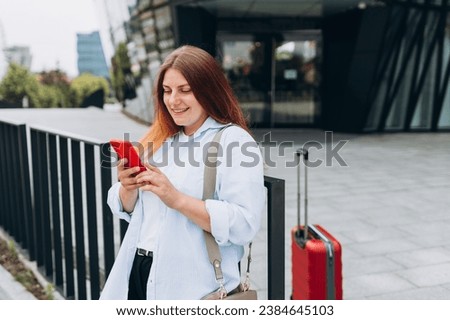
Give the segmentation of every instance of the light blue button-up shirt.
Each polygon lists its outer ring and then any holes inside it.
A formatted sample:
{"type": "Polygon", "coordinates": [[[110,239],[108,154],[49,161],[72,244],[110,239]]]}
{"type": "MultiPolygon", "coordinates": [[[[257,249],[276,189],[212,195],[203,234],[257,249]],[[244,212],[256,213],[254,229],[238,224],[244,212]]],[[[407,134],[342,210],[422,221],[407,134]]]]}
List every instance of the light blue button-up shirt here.
{"type": "MultiPolygon", "coordinates": [[[[129,226],[115,262],[101,295],[101,299],[127,299],[129,275],[138,243],[154,251],[153,262],[147,285],[147,299],[199,299],[218,288],[215,278],[213,268],[209,261],[202,229],[176,210],[169,208],[153,193],[140,190],[137,203],[131,216],[123,211],[119,196],[120,183],[116,183],[111,188],[108,195],[108,203],[113,213],[123,219],[129,221],[129,226]],[[153,235],[147,236],[150,229],[153,235]]],[[[244,129],[232,125],[223,132],[221,139],[216,178],[215,198],[204,201],[210,217],[212,234],[219,245],[222,257],[222,267],[226,291],[232,291],[240,282],[238,263],[242,258],[244,251],[243,246],[252,240],[259,228],[265,205],[266,192],[264,186],[263,160],[257,144],[244,129]]],[[[192,136],[188,137],[182,131],[170,138],[166,142],[149,161],[160,168],[178,190],[193,197],[201,199],[203,194],[204,158],[205,146],[224,125],[209,117],[192,136]]]]}

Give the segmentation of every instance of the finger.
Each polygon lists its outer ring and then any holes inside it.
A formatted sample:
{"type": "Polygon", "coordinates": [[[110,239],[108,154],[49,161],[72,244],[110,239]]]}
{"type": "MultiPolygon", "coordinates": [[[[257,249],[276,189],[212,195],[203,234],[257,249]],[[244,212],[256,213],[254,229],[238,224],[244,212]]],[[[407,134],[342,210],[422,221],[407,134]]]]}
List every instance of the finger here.
{"type": "Polygon", "coordinates": [[[136,176],[136,182],[139,183],[152,183],[154,179],[154,174],[151,173],[153,172],[142,172],[136,176]]]}
{"type": "Polygon", "coordinates": [[[140,168],[138,167],[134,167],[130,168],[125,168],[122,172],[122,174],[128,177],[129,176],[135,176],[140,170],[140,168]]]}
{"type": "Polygon", "coordinates": [[[131,191],[136,190],[140,188],[146,186],[142,184],[135,184],[133,185],[123,185],[123,187],[127,190],[131,191]]]}
{"type": "Polygon", "coordinates": [[[156,186],[152,184],[145,184],[139,188],[143,191],[149,191],[154,193],[157,194],[157,186],[156,186]]]}
{"type": "Polygon", "coordinates": [[[129,177],[123,177],[120,181],[120,182],[124,187],[129,188],[135,189],[145,185],[145,183],[139,182],[138,182],[136,178],[132,176],[127,176],[129,177]]]}
{"type": "Polygon", "coordinates": [[[148,163],[145,163],[145,166],[148,170],[153,171],[159,173],[161,173],[160,169],[148,163]]]}
{"type": "Polygon", "coordinates": [[[137,182],[136,178],[136,174],[139,170],[139,168],[129,168],[131,169],[126,169],[119,172],[118,176],[118,180],[123,184],[136,184],[137,182]]]}
{"type": "Polygon", "coordinates": [[[158,172],[151,170],[148,169],[142,172],[140,172],[136,175],[136,179],[137,177],[138,179],[146,176],[154,177],[154,176],[159,173],[158,172]]]}
{"type": "Polygon", "coordinates": [[[125,168],[126,163],[128,163],[128,159],[126,158],[122,158],[124,159],[120,159],[120,161],[118,163],[118,167],[123,168],[125,168]]]}

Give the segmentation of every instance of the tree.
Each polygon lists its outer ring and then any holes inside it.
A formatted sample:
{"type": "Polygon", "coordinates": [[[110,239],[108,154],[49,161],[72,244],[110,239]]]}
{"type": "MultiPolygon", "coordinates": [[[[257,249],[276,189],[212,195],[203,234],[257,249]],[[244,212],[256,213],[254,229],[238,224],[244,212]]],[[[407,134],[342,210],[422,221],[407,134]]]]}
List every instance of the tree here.
{"type": "Polygon", "coordinates": [[[136,97],[134,79],[133,75],[131,71],[131,63],[128,55],[128,51],[125,43],[120,43],[117,48],[115,53],[111,60],[112,62],[112,71],[111,80],[115,95],[118,101],[122,102],[126,99],[132,99],[136,97]]]}
{"type": "Polygon", "coordinates": [[[39,83],[35,76],[28,71],[29,70],[17,64],[11,63],[7,72],[0,84],[0,95],[2,99],[10,103],[12,103],[18,106],[22,106],[23,97],[27,96],[29,100],[29,107],[40,107],[39,94],[39,83]]]}
{"type": "Polygon", "coordinates": [[[108,96],[109,92],[109,86],[107,80],[101,77],[98,77],[88,73],[84,73],[72,80],[70,87],[70,99],[72,107],[80,107],[84,99],[88,97],[101,88],[104,92],[104,96],[108,96]]]}
{"type": "Polygon", "coordinates": [[[68,77],[65,73],[60,70],[53,70],[51,71],[44,71],[39,74],[39,79],[40,83],[46,87],[45,91],[53,97],[49,97],[49,99],[55,98],[56,100],[52,101],[53,106],[62,107],[73,107],[70,103],[70,82],[68,77]]]}
{"type": "Polygon", "coordinates": [[[42,108],[46,108],[61,107],[60,102],[65,99],[64,98],[64,97],[58,88],[54,86],[44,85],[40,84],[38,87],[37,98],[37,106],[42,108]]]}

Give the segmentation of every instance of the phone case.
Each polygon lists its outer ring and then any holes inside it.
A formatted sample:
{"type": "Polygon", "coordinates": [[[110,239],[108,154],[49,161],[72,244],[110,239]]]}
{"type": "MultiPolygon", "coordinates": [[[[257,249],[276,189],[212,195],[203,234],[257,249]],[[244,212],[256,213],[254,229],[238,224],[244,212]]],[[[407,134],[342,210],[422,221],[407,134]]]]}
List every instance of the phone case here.
{"type": "Polygon", "coordinates": [[[142,163],[138,154],[136,150],[130,141],[112,139],[111,141],[110,139],[110,144],[114,149],[121,159],[126,158],[128,159],[128,163],[125,166],[129,168],[134,167],[140,167],[140,171],[137,173],[143,172],[147,170],[145,166],[142,163]]]}

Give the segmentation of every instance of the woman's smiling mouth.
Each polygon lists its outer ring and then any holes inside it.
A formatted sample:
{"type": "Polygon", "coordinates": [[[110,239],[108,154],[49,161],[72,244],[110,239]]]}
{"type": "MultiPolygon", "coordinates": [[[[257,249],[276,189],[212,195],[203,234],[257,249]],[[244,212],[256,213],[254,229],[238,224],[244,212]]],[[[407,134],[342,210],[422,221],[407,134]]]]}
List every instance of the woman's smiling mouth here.
{"type": "Polygon", "coordinates": [[[171,109],[173,113],[178,114],[180,114],[188,110],[189,108],[188,106],[187,108],[177,109],[171,109]]]}

